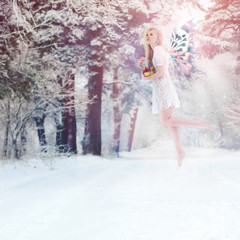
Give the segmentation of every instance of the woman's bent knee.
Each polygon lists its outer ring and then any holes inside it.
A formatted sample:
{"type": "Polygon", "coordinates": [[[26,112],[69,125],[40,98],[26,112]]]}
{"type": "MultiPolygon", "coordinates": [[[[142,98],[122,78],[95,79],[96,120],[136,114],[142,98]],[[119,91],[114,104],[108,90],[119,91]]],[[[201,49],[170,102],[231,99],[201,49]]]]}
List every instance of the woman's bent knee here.
{"type": "Polygon", "coordinates": [[[164,127],[169,127],[171,125],[169,119],[170,121],[170,117],[168,118],[160,117],[160,121],[161,125],[166,126],[164,127]]]}
{"type": "Polygon", "coordinates": [[[165,126],[166,128],[168,126],[168,122],[167,124],[168,120],[166,119],[164,119],[160,118],[160,121],[161,125],[165,126]]]}
{"type": "Polygon", "coordinates": [[[160,117],[160,121],[161,125],[166,126],[164,127],[168,127],[170,125],[169,122],[170,124],[169,120],[171,117],[172,112],[173,108],[169,108],[169,109],[162,111],[161,110],[160,117]]]}

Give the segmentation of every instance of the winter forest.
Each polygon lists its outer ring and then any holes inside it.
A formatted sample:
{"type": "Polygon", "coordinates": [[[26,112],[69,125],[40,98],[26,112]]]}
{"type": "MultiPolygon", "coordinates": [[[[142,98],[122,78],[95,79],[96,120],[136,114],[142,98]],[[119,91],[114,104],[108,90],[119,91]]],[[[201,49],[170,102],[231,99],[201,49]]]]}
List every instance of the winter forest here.
{"type": "Polygon", "coordinates": [[[192,18],[196,26],[194,32],[195,60],[199,73],[195,74],[191,82],[175,77],[174,81],[181,99],[182,109],[176,114],[196,118],[200,117],[214,127],[214,133],[205,133],[199,130],[189,129],[182,133],[183,144],[188,145],[233,149],[240,149],[240,124],[239,99],[240,85],[239,78],[240,70],[239,1],[217,0],[209,1],[183,0],[169,1],[117,0],[59,0],[49,1],[3,0],[0,4],[1,38],[0,42],[1,58],[0,104],[1,138],[0,144],[2,158],[20,158],[28,155],[87,154],[112,156],[117,156],[119,152],[146,147],[157,139],[168,137],[165,129],[160,126],[158,117],[152,116],[150,112],[151,104],[151,85],[141,80],[140,72],[136,65],[138,59],[144,55],[143,32],[147,25],[156,24],[165,29],[166,36],[172,27],[179,27],[192,18]]]}
{"type": "Polygon", "coordinates": [[[0,0],[0,208],[0,240],[7,240],[146,240],[240,240],[240,235],[240,106],[240,0],[234,0],[27,0],[0,0]],[[173,58],[169,56],[169,70],[182,106],[174,111],[174,116],[191,120],[202,120],[212,127],[213,131],[192,127],[178,127],[181,142],[186,152],[182,167],[177,170],[176,154],[170,131],[160,123],[160,114],[152,115],[152,81],[144,81],[137,63],[141,56],[145,56],[143,35],[147,26],[157,26],[164,33],[164,40],[167,45],[173,31],[181,31],[186,24],[192,27],[188,35],[193,55],[194,72],[190,78],[180,75],[173,58]]]}

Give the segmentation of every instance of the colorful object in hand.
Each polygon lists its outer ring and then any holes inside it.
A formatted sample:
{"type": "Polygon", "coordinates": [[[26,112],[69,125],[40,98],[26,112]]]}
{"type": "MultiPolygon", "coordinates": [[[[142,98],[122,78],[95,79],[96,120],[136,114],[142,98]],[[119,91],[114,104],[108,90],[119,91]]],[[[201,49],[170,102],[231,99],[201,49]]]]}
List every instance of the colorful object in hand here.
{"type": "Polygon", "coordinates": [[[142,65],[142,71],[144,76],[147,77],[148,77],[154,74],[155,73],[155,69],[152,63],[150,62],[148,65],[148,67],[145,61],[142,65]]]}

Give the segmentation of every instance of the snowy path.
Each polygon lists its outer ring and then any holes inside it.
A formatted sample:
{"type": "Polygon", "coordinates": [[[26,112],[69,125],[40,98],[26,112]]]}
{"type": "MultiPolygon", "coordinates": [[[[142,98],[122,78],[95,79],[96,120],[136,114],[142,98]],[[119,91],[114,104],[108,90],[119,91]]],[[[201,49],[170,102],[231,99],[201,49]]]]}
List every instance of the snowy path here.
{"type": "Polygon", "coordinates": [[[240,152],[235,153],[217,150],[190,150],[181,171],[176,172],[176,163],[173,158],[167,158],[151,149],[143,149],[130,153],[123,153],[119,159],[108,159],[86,156],[88,157],[63,158],[52,160],[38,160],[15,164],[1,163],[0,176],[0,240],[6,240],[96,240],[208,240],[240,240],[240,152]]]}

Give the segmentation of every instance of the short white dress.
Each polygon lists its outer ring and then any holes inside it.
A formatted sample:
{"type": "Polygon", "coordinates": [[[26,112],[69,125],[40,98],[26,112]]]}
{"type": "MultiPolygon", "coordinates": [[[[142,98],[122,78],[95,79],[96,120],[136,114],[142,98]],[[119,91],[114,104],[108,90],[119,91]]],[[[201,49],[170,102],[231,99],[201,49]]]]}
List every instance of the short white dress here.
{"type": "Polygon", "coordinates": [[[168,109],[169,107],[174,106],[175,108],[179,108],[180,107],[180,103],[176,89],[168,70],[169,60],[169,55],[164,47],[160,46],[156,46],[154,49],[153,58],[152,62],[156,70],[158,66],[164,65],[164,75],[163,77],[158,79],[152,80],[152,112],[153,114],[157,114],[162,110],[168,109]]]}

